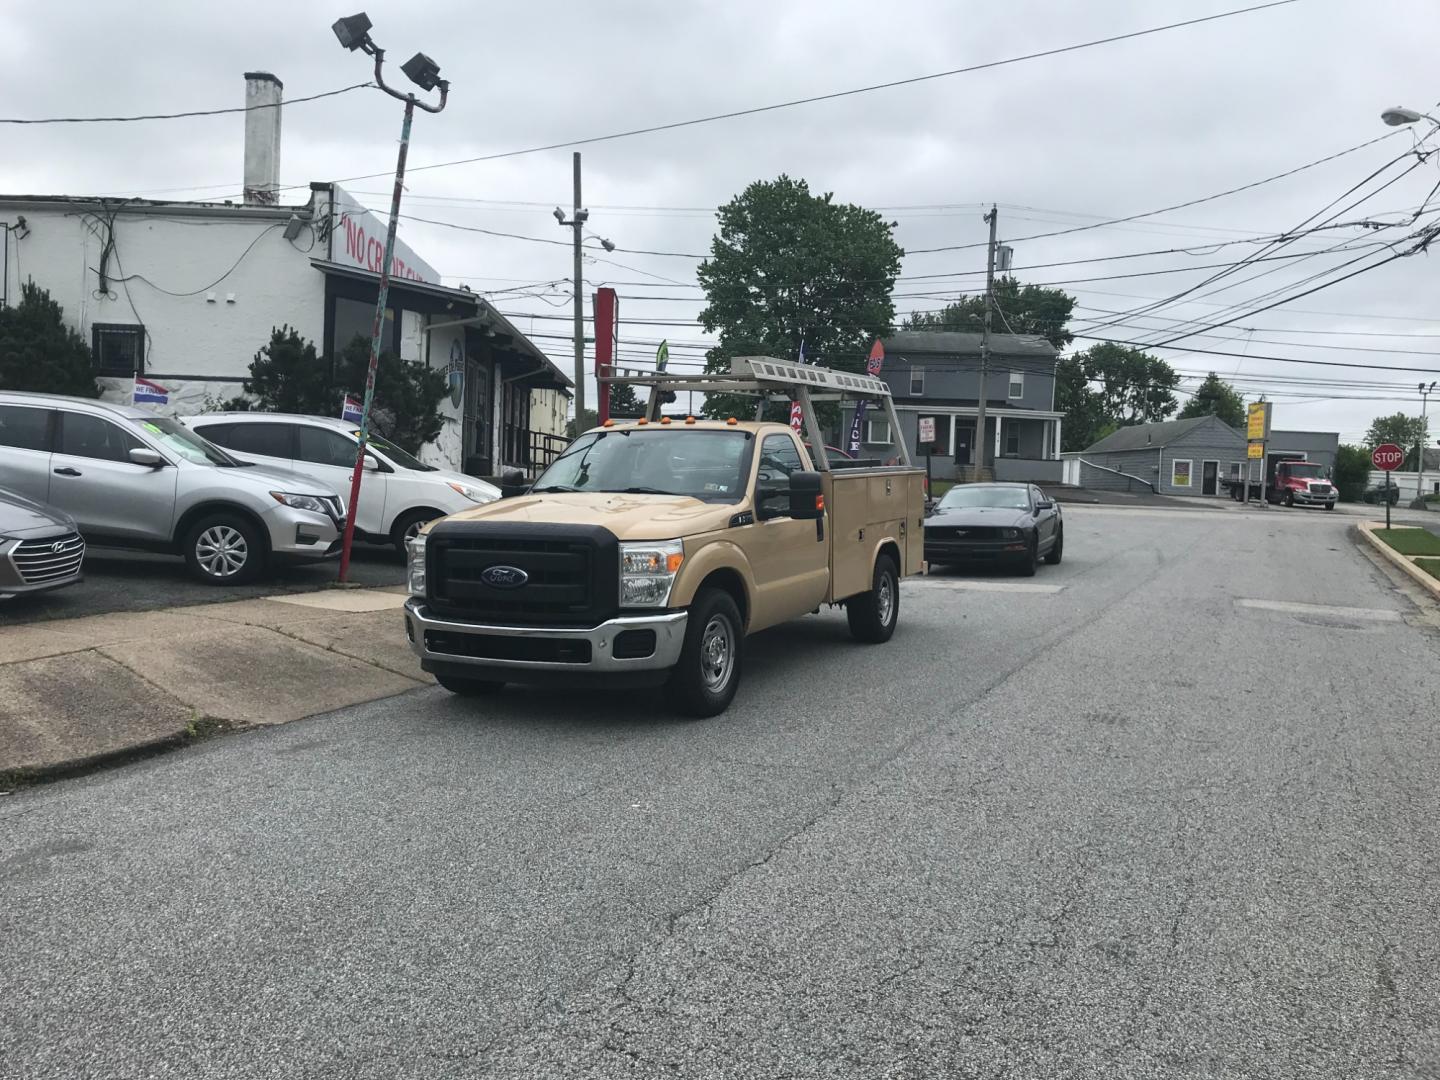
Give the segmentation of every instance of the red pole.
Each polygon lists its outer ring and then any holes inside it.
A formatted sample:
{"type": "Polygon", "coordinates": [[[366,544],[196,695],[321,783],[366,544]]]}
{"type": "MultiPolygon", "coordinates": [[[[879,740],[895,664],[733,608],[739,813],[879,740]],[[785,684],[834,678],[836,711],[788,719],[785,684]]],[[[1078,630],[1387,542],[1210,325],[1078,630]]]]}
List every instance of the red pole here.
{"type": "Polygon", "coordinates": [[[597,422],[603,425],[610,417],[610,386],[602,379],[610,374],[615,357],[614,352],[618,305],[616,291],[612,288],[599,288],[594,296],[595,353],[597,384],[597,422]]]}
{"type": "Polygon", "coordinates": [[[371,351],[368,366],[354,469],[342,546],[339,580],[343,584],[347,579],[369,432],[368,427],[383,332],[406,161],[415,103],[414,95],[409,95],[406,100],[398,158],[372,332],[371,351]]]}

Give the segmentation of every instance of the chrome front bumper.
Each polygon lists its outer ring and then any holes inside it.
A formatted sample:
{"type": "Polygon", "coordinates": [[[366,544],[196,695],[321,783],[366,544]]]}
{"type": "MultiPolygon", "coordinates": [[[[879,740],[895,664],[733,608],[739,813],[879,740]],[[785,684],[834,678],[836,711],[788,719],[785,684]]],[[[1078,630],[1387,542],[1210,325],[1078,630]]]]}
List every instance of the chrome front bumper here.
{"type": "MultiPolygon", "coordinates": [[[[676,666],[683,646],[688,616],[686,611],[665,611],[650,615],[618,617],[591,628],[529,627],[460,622],[431,616],[424,602],[413,597],[405,603],[406,634],[413,650],[425,665],[455,665],[511,672],[565,672],[603,675],[664,670],[676,666]],[[641,643],[654,634],[654,648],[646,655],[617,658],[614,654],[617,637],[630,631],[639,631],[641,643]]],[[[627,640],[633,646],[635,636],[627,640]]]]}

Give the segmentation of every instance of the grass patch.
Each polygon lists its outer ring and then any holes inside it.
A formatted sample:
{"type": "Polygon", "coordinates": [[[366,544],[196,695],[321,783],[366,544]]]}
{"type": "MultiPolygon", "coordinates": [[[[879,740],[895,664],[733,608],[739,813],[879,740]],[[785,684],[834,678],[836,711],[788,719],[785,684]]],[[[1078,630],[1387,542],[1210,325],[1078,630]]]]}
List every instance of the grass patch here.
{"type": "Polygon", "coordinates": [[[1424,528],[1407,528],[1375,529],[1374,534],[1394,550],[1408,556],[1440,556],[1440,538],[1424,528]]]}
{"type": "Polygon", "coordinates": [[[1435,578],[1440,580],[1440,558],[1420,558],[1415,560],[1415,564],[1435,578]]]}

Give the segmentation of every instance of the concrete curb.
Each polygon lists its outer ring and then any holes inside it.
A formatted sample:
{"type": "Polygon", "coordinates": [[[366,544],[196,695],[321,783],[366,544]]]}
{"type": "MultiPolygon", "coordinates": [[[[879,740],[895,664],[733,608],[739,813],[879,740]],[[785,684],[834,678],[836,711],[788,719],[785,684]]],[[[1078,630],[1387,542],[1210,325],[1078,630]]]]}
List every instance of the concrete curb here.
{"type": "Polygon", "coordinates": [[[1387,560],[1398,567],[1439,601],[1440,599],[1440,581],[1418,566],[1407,557],[1396,551],[1373,533],[1375,529],[1384,527],[1378,522],[1360,521],[1355,526],[1371,545],[1387,560]]]}

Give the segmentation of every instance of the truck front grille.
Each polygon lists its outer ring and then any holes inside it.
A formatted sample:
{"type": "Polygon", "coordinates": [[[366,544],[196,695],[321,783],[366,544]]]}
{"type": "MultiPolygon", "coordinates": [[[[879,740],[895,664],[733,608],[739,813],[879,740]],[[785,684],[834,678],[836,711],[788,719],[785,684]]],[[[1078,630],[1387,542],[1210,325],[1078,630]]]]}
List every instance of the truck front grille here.
{"type": "Polygon", "coordinates": [[[471,621],[510,625],[592,626],[615,615],[618,607],[618,541],[606,530],[588,526],[495,523],[484,521],[444,522],[432,529],[427,542],[427,598],[436,614],[471,621]],[[505,567],[499,580],[486,572],[505,567]]]}
{"type": "Polygon", "coordinates": [[[24,585],[37,585],[70,577],[79,572],[84,559],[85,543],[77,533],[70,533],[62,536],[22,541],[9,555],[24,585]]]}

